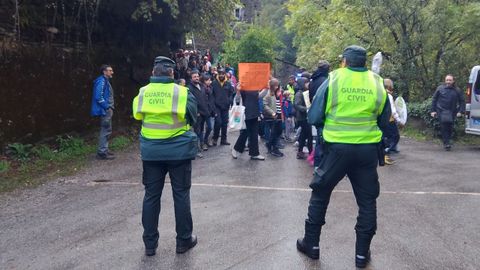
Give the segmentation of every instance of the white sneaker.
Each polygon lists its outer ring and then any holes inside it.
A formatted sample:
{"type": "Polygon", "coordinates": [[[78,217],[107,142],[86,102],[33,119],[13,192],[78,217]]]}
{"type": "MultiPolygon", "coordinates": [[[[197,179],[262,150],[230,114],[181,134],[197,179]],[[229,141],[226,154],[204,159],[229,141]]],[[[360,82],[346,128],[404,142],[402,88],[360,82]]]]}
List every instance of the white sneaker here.
{"type": "Polygon", "coordinates": [[[234,149],[232,149],[231,153],[233,158],[236,159],[237,159],[240,153],[238,152],[234,149]]]}
{"type": "Polygon", "coordinates": [[[256,155],[258,156],[251,156],[251,159],[254,160],[265,160],[265,157],[261,155],[256,155]]]}

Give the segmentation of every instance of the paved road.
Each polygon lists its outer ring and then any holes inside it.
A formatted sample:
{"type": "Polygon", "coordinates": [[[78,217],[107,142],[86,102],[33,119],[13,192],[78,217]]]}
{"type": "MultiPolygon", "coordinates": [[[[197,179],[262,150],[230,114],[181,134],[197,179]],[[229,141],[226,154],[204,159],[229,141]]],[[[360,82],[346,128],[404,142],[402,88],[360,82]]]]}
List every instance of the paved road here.
{"type": "MultiPolygon", "coordinates": [[[[37,188],[0,196],[0,269],[354,269],[354,227],[357,209],[348,179],[342,181],[333,195],[321,239],[321,261],[311,261],[296,251],[295,242],[302,234],[309,196],[308,184],[311,176],[311,168],[303,161],[296,160],[294,146],[288,145],[283,159],[271,158],[264,162],[252,161],[245,155],[236,160],[231,158],[227,147],[217,147],[206,152],[204,159],[195,161],[192,194],[194,230],[199,240],[197,247],[184,255],[176,255],[173,210],[170,186],[165,187],[160,228],[160,245],[156,256],[145,258],[141,234],[141,203],[143,194],[139,154],[136,147],[118,155],[117,160],[98,163],[92,159],[90,166],[74,176],[57,179],[37,188]]],[[[445,153],[438,145],[418,142],[402,138],[401,151],[395,165],[379,169],[382,191],[378,203],[378,231],[372,245],[373,260],[370,269],[480,269],[480,179],[479,175],[480,147],[457,147],[451,152],[445,153]]]]}

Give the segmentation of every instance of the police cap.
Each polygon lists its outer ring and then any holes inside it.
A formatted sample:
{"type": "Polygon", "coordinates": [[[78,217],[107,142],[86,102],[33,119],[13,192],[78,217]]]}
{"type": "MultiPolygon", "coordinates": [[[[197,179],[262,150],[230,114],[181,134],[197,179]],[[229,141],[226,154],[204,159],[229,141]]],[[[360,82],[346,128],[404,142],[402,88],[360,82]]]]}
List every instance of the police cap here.
{"type": "Polygon", "coordinates": [[[357,66],[364,66],[366,62],[367,54],[367,53],[366,49],[360,46],[355,45],[351,45],[346,48],[343,52],[342,57],[346,59],[348,64],[349,65],[354,67],[357,66]]]}
{"type": "Polygon", "coordinates": [[[170,68],[174,68],[175,66],[175,61],[167,57],[163,56],[157,56],[154,61],[154,65],[160,64],[164,66],[165,67],[170,68]]]}

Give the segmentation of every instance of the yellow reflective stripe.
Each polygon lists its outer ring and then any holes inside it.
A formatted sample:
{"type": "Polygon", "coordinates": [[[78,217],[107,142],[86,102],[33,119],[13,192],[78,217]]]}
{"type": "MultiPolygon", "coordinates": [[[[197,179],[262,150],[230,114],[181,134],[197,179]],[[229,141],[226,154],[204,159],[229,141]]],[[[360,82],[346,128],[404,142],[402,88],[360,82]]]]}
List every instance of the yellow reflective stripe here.
{"type": "Polygon", "coordinates": [[[147,87],[144,87],[140,89],[140,94],[139,92],[138,100],[137,113],[142,113],[143,101],[144,96],[144,92],[145,92],[147,87]]]}
{"type": "Polygon", "coordinates": [[[143,122],[142,125],[143,127],[153,129],[163,130],[170,129],[174,129],[181,128],[186,126],[186,123],[181,123],[177,122],[171,125],[163,124],[147,123],[143,122]]]}
{"type": "Polygon", "coordinates": [[[351,123],[365,122],[377,120],[377,116],[361,117],[335,117],[335,116],[328,114],[330,115],[327,115],[326,119],[334,121],[343,122],[353,122],[351,123]]]}
{"type": "Polygon", "coordinates": [[[381,105],[383,101],[383,95],[382,91],[385,91],[383,87],[381,86],[380,81],[374,74],[373,76],[373,80],[374,78],[377,88],[377,98],[375,106],[375,109],[374,114],[375,112],[378,116],[381,113],[380,108],[381,105]]]}
{"type": "Polygon", "coordinates": [[[179,93],[180,90],[177,84],[174,84],[174,87],[173,92],[174,90],[172,101],[172,116],[174,123],[174,125],[179,123],[178,115],[178,111],[179,93]]]}
{"type": "Polygon", "coordinates": [[[330,112],[332,119],[336,119],[336,114],[338,106],[338,94],[339,88],[338,83],[338,72],[336,71],[334,72],[332,72],[332,84],[331,84],[333,89],[330,89],[331,92],[332,90],[332,101],[330,106],[331,112],[330,112]]]}
{"type": "Polygon", "coordinates": [[[327,125],[324,127],[324,131],[352,131],[365,132],[369,132],[378,131],[379,130],[378,126],[370,125],[360,126],[348,125],[327,125]]]}

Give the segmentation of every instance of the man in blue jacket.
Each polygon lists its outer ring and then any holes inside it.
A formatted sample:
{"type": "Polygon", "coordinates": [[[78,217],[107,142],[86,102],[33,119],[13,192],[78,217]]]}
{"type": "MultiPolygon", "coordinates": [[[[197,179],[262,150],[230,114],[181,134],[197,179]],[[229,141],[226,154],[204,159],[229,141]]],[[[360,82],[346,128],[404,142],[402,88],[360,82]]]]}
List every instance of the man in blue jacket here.
{"type": "Polygon", "coordinates": [[[93,89],[91,112],[91,116],[100,116],[100,130],[99,141],[97,151],[97,159],[106,160],[114,159],[113,154],[108,149],[108,139],[112,131],[112,119],[114,107],[114,96],[113,89],[109,81],[113,76],[113,68],[109,65],[102,65],[101,68],[102,75],[95,79],[93,89]]]}

